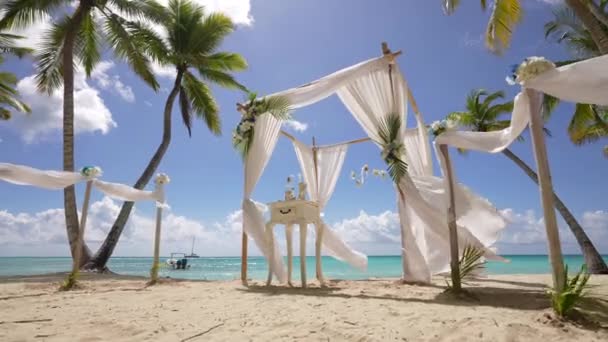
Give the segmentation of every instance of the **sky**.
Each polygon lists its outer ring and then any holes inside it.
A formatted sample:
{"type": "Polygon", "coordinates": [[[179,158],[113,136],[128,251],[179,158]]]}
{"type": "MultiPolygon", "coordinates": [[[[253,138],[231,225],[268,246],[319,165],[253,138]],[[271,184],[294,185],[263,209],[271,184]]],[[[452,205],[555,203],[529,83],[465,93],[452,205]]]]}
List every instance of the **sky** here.
{"type": "MultiPolygon", "coordinates": [[[[524,0],[524,19],[514,32],[511,48],[502,56],[491,55],[484,47],[483,34],[489,13],[482,12],[477,1],[465,1],[453,16],[444,16],[439,1],[308,0],[304,1],[256,0],[195,0],[211,11],[223,11],[238,25],[236,31],[226,39],[220,50],[241,53],[248,61],[249,69],[236,75],[240,82],[262,95],[305,84],[342,68],[381,55],[380,43],[385,40],[393,50],[403,50],[398,62],[427,123],[443,118],[450,112],[464,109],[465,96],[473,89],[504,90],[510,100],[519,90],[505,82],[510,66],[533,54],[557,61],[568,57],[568,51],[544,39],[543,28],[559,0],[524,0]]],[[[189,250],[192,237],[196,237],[195,252],[205,256],[227,256],[240,254],[241,206],[243,187],[243,162],[231,145],[231,132],[240,119],[234,105],[245,98],[244,93],[212,87],[221,111],[223,133],[219,138],[211,134],[200,120],[196,122],[190,139],[176,109],[173,114],[173,141],[158,171],[167,173],[172,179],[166,190],[170,209],[164,214],[162,255],[189,250]]],[[[76,134],[75,158],[77,167],[96,165],[103,169],[103,180],[133,184],[161,141],[162,112],[173,77],[171,71],[155,68],[163,89],[155,93],[108,51],[89,79],[80,72],[75,76],[76,134]]],[[[369,144],[351,145],[335,192],[325,210],[325,221],[354,247],[370,255],[399,255],[399,232],[394,191],[389,180],[371,178],[360,188],[350,178],[351,170],[358,170],[365,164],[377,169],[384,166],[376,146],[369,144]]],[[[501,254],[546,254],[546,241],[538,188],[505,156],[472,152],[465,156],[453,155],[457,179],[480,195],[490,200],[509,222],[496,246],[501,254]]],[[[565,130],[574,106],[561,104],[547,126],[554,134],[546,141],[555,191],[569,207],[602,253],[608,253],[608,183],[605,178],[608,164],[601,154],[602,143],[579,147],[570,144],[565,130]]],[[[59,171],[62,166],[61,117],[62,93],[44,95],[36,92],[32,59],[8,59],[1,67],[19,75],[18,87],[24,101],[32,106],[32,115],[16,115],[10,122],[0,122],[0,161],[59,171]]],[[[0,256],[69,256],[64,222],[62,191],[51,191],[0,182],[0,256]]],[[[295,121],[286,128],[303,141],[328,144],[366,136],[336,96],[294,113],[295,121]]],[[[262,204],[282,199],[286,176],[300,173],[292,145],[282,138],[252,196],[262,204]]],[[[140,202],[133,213],[116,250],[116,256],[150,256],[152,252],[154,206],[140,202]]],[[[93,193],[85,240],[93,250],[103,241],[122,203],[93,193]]],[[[571,233],[558,215],[564,252],[574,254],[580,252],[571,233]]],[[[530,165],[534,165],[530,141],[524,132],[525,142],[513,144],[512,150],[530,165]]],[[[28,37],[25,43],[36,47],[48,23],[40,23],[22,33],[28,37]]],[[[85,187],[81,185],[76,188],[80,206],[85,187]]],[[[313,239],[309,233],[308,248],[313,249],[313,239]]]]}

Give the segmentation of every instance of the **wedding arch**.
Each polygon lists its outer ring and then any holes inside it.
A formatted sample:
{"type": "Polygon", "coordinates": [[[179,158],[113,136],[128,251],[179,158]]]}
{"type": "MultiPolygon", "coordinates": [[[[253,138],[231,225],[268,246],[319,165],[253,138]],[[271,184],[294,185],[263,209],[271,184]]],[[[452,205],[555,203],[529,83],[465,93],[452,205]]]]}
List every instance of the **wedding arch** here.
{"type": "MultiPolygon", "coordinates": [[[[426,126],[409,87],[395,59],[401,52],[392,53],[384,42],[381,57],[371,59],[341,70],[305,85],[269,95],[264,98],[279,97],[287,99],[292,110],[311,105],[335,94],[342,102],[368,135],[368,139],[379,146],[384,156],[393,154],[407,163],[407,173],[395,183],[401,232],[402,274],[403,281],[429,283],[432,275],[448,271],[450,256],[448,225],[445,219],[448,207],[445,183],[442,178],[433,175],[430,143],[426,126]],[[390,115],[397,115],[403,123],[393,141],[384,141],[379,133],[379,125],[390,115]],[[415,115],[416,127],[405,129],[408,101],[412,107],[415,115]]],[[[243,203],[242,261],[241,280],[247,282],[248,237],[251,237],[268,261],[271,268],[279,280],[284,282],[286,277],[282,260],[275,239],[266,237],[263,214],[252,199],[253,190],[272,154],[281,131],[282,121],[267,113],[261,113],[254,119],[248,118],[241,103],[236,105],[243,115],[242,123],[248,120],[248,125],[255,125],[251,144],[244,158],[245,172],[243,203]]],[[[455,214],[459,246],[471,246],[481,249],[487,259],[502,260],[491,247],[506,224],[503,218],[488,201],[474,194],[459,183],[454,190],[454,196],[458,203],[455,214]]],[[[291,137],[306,181],[312,187],[311,198],[323,207],[331,196],[349,143],[329,146],[325,148],[307,146],[291,137]],[[321,152],[331,156],[320,162],[312,158],[321,152]],[[315,167],[330,160],[332,167],[315,167]]],[[[362,265],[362,255],[351,248],[326,226],[323,248],[332,255],[355,265],[362,265]]]]}

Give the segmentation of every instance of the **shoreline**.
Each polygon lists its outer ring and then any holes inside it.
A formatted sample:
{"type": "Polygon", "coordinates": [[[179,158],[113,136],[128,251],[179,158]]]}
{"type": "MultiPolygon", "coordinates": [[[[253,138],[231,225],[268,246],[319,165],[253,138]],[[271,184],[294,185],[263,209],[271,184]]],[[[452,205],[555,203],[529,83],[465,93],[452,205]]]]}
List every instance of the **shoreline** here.
{"type": "Polygon", "coordinates": [[[444,295],[445,285],[442,277],[435,277],[432,285],[411,285],[399,283],[398,279],[330,280],[325,288],[314,282],[309,282],[309,288],[279,286],[266,287],[263,281],[251,281],[249,286],[243,286],[240,281],[164,279],[157,286],[145,287],[146,277],[107,274],[82,273],[80,289],[59,293],[58,286],[66,272],[32,276],[0,277],[0,341],[36,340],[55,341],[75,340],[90,341],[210,341],[243,340],[264,341],[273,340],[354,341],[400,340],[417,341],[437,340],[514,341],[542,340],[553,341],[608,341],[608,275],[591,276],[590,296],[585,304],[585,319],[577,322],[563,322],[553,317],[546,291],[551,275],[494,275],[472,281],[464,286],[478,298],[473,300],[458,300],[444,295]]]}

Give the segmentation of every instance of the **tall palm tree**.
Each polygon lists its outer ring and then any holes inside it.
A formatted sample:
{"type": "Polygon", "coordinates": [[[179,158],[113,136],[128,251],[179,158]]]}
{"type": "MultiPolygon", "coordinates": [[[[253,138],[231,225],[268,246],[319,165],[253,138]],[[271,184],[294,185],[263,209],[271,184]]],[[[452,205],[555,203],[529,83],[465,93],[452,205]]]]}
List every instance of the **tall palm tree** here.
{"type": "MultiPolygon", "coordinates": [[[[235,29],[232,21],[223,14],[206,14],[203,8],[187,0],[171,0],[163,12],[164,20],[159,22],[165,35],[161,36],[144,24],[138,25],[135,35],[147,42],[145,52],[161,65],[174,67],[176,76],[164,108],[162,141],[152,158],[135,184],[134,188],[141,189],[149,182],[160,163],[171,141],[171,118],[174,102],[179,96],[179,105],[183,122],[190,136],[193,115],[203,120],[210,131],[217,135],[221,134],[221,127],[218,106],[210,90],[210,84],[215,84],[225,88],[247,90],[229,73],[246,69],[247,64],[244,58],[238,54],[218,50],[222,42],[235,29]]],[[[103,270],[119,240],[133,206],[133,202],[125,202],[108,235],[93,259],[86,267],[94,269],[103,270]]]]}
{"type": "MultiPolygon", "coordinates": [[[[512,33],[516,25],[520,22],[523,13],[522,11],[521,0],[493,0],[492,9],[486,30],[485,39],[487,48],[496,54],[500,54],[510,46],[512,33]]],[[[608,33],[605,26],[602,23],[603,17],[600,13],[605,13],[603,9],[605,5],[603,0],[601,6],[595,6],[592,0],[565,0],[565,3],[575,12],[577,16],[589,30],[593,40],[598,46],[602,54],[608,54],[608,33]]],[[[461,0],[442,0],[442,6],[445,13],[449,15],[453,13],[460,4],[461,0]]],[[[483,11],[487,10],[488,0],[479,0],[483,11]]]]}
{"type": "MultiPolygon", "coordinates": [[[[17,111],[25,113],[31,113],[31,108],[17,98],[18,92],[15,88],[17,81],[17,77],[13,73],[7,72],[0,72],[0,120],[8,120],[12,117],[11,110],[6,108],[7,106],[12,108],[17,111]]],[[[23,38],[23,37],[11,34],[0,32],[0,53],[5,54],[12,54],[20,58],[27,54],[31,53],[32,49],[17,46],[16,40],[23,38]]],[[[0,64],[4,62],[4,57],[0,54],[0,64]]]]}
{"type": "MultiPolygon", "coordinates": [[[[43,45],[37,48],[37,65],[38,73],[36,77],[39,90],[51,93],[63,86],[63,170],[74,171],[74,68],[75,62],[82,64],[87,75],[90,75],[95,66],[101,60],[100,43],[105,40],[118,57],[126,61],[143,80],[156,90],[158,85],[150,68],[148,57],[144,54],[141,41],[137,41],[132,33],[135,23],[125,19],[125,15],[131,18],[149,18],[158,21],[158,4],[149,0],[132,1],[128,0],[51,0],[42,1],[21,0],[7,0],[0,3],[0,13],[4,13],[0,21],[0,30],[24,28],[36,22],[53,17],[60,18],[45,35],[43,45]]],[[[79,230],[78,218],[74,185],[64,189],[64,206],[67,232],[72,254],[76,254],[75,248],[79,230]]],[[[89,250],[83,245],[82,264],[90,258],[89,250]]]]}
{"type": "MultiPolygon", "coordinates": [[[[554,11],[554,19],[545,24],[545,34],[546,38],[565,45],[570,51],[575,60],[558,63],[561,64],[567,64],[581,60],[601,55],[599,48],[592,38],[590,33],[569,7],[563,7],[554,11]]],[[[568,127],[568,133],[572,142],[579,145],[596,141],[603,138],[608,138],[608,113],[605,108],[594,105],[577,103],[568,127]]],[[[554,107],[560,101],[555,98],[546,96],[554,107]]],[[[608,157],[608,145],[603,148],[604,155],[608,157]]]]}
{"type": "MultiPolygon", "coordinates": [[[[509,102],[493,104],[494,101],[504,98],[504,94],[501,90],[490,94],[484,90],[473,90],[468,96],[466,100],[466,110],[464,111],[450,113],[447,118],[456,122],[463,127],[467,127],[476,132],[486,132],[500,130],[510,126],[510,119],[500,119],[503,114],[511,113],[513,108],[513,102],[509,102]],[[482,102],[482,97],[485,97],[482,102]]],[[[589,272],[597,274],[599,273],[604,274],[608,273],[608,267],[587,235],[576,219],[558,196],[554,192],[555,207],[566,222],[574,235],[583,253],[589,272]]],[[[538,175],[524,161],[507,148],[502,153],[524,171],[532,181],[538,184],[538,175]]],[[[548,114],[548,110],[545,110],[545,114],[548,114]]]]}

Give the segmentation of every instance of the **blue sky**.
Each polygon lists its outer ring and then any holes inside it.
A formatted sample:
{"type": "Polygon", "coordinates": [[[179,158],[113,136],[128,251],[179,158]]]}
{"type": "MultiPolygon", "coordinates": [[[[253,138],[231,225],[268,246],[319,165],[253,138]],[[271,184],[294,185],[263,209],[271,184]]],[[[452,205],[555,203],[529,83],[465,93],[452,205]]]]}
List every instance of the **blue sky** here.
{"type": "MultiPolygon", "coordinates": [[[[438,1],[377,1],[349,0],[265,1],[229,0],[221,7],[240,24],[221,49],[241,53],[248,61],[250,68],[236,77],[249,88],[265,94],[297,86],[356,63],[380,55],[380,42],[387,41],[393,50],[404,50],[398,61],[427,122],[443,118],[449,112],[463,109],[465,96],[472,89],[505,90],[509,99],[519,90],[503,81],[511,66],[534,54],[557,60],[569,57],[564,49],[544,40],[543,24],[551,18],[551,1],[525,0],[525,18],[514,34],[512,47],[500,58],[485,50],[482,37],[487,19],[476,1],[465,1],[454,16],[444,16],[438,1]]],[[[178,112],[174,111],[173,141],[160,169],[173,179],[167,190],[171,211],[167,218],[163,249],[167,253],[188,247],[190,236],[196,235],[199,255],[237,255],[240,242],[238,238],[243,181],[241,158],[230,146],[231,131],[238,121],[235,103],[244,99],[244,93],[213,88],[222,112],[223,136],[213,137],[199,120],[189,139],[178,112]]],[[[160,78],[164,90],[154,94],[127,67],[107,54],[93,79],[78,79],[77,113],[80,117],[80,132],[76,139],[76,166],[100,165],[106,180],[133,184],[161,140],[162,110],[171,78],[160,78]]],[[[358,189],[348,176],[367,162],[373,168],[383,167],[377,148],[368,143],[350,147],[335,193],[326,209],[327,222],[344,232],[351,243],[369,254],[393,254],[398,252],[394,191],[388,181],[373,179],[358,189]]],[[[457,178],[493,203],[512,221],[498,246],[503,253],[544,253],[546,249],[537,187],[512,163],[501,155],[470,153],[467,157],[454,156],[457,178]]],[[[602,143],[577,148],[568,141],[565,130],[573,105],[561,104],[548,125],[554,135],[547,143],[555,188],[604,253],[608,253],[607,163],[601,155],[602,143]]],[[[0,255],[67,255],[62,217],[62,193],[0,183],[0,255]]],[[[34,113],[0,125],[0,161],[27,165],[44,169],[61,169],[60,95],[52,98],[34,94],[31,77],[34,71],[31,59],[9,60],[2,67],[18,74],[24,99],[34,107],[34,113]]],[[[322,145],[366,136],[337,98],[333,97],[294,113],[297,120],[307,125],[306,130],[294,133],[303,141],[310,142],[313,136],[322,145]]],[[[298,173],[298,165],[291,144],[281,139],[253,197],[262,203],[281,198],[286,175],[298,173]]],[[[150,255],[153,207],[140,204],[118,249],[118,255],[150,255]]],[[[95,194],[88,241],[95,247],[104,236],[120,203],[95,194]]],[[[525,161],[534,166],[529,139],[511,147],[525,161]]],[[[566,252],[578,253],[572,237],[565,231],[563,238],[566,252]]],[[[217,9],[220,2],[199,0],[217,9]]],[[[35,30],[27,41],[36,41],[35,30]]],[[[83,189],[77,189],[81,201],[83,189]]]]}

